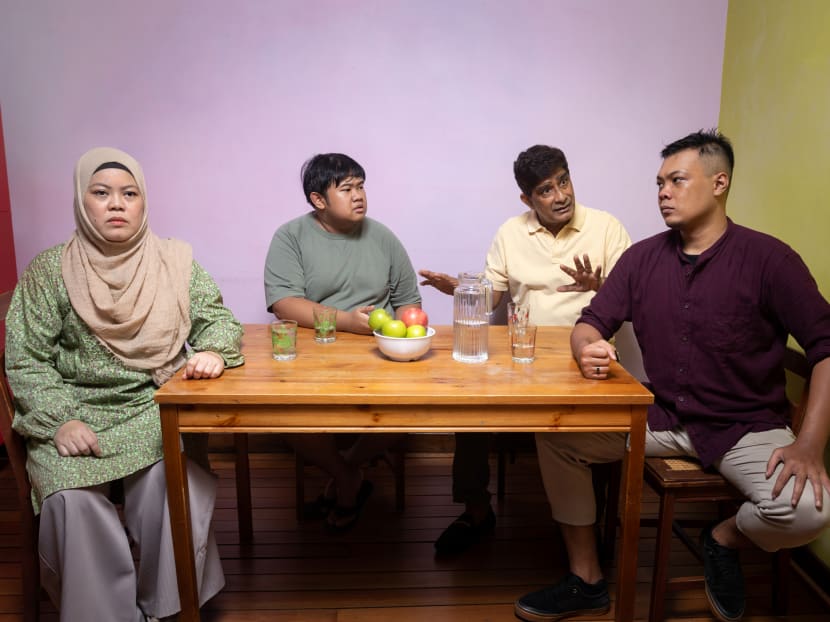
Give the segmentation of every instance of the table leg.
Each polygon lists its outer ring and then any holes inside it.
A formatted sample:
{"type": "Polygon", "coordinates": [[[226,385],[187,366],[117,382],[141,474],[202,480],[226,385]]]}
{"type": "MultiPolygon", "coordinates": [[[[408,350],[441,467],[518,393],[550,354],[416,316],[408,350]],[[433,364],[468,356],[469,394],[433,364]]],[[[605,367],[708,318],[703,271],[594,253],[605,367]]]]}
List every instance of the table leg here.
{"type": "Polygon", "coordinates": [[[617,592],[615,608],[615,621],[620,622],[629,622],[634,619],[634,609],[636,593],[637,563],[645,447],[646,415],[646,407],[631,407],[631,427],[628,445],[624,460],[623,471],[623,508],[621,526],[620,556],[618,565],[617,592]]]}
{"type": "Polygon", "coordinates": [[[252,544],[253,540],[252,519],[252,509],[250,475],[250,470],[247,433],[234,433],[235,455],[235,467],[237,502],[238,529],[241,544],[252,544]]]}
{"type": "Polygon", "coordinates": [[[181,450],[177,407],[161,405],[160,410],[168,501],[178,586],[181,606],[181,612],[178,619],[182,622],[199,622],[199,606],[191,528],[188,490],[185,461],[181,450]]]}

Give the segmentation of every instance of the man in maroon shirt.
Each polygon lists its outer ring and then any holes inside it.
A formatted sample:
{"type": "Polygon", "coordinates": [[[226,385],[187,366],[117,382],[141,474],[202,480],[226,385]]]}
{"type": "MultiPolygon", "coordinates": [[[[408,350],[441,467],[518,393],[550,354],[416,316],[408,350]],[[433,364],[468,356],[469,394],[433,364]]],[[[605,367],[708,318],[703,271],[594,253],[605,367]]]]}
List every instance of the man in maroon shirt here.
{"type": "MultiPolygon", "coordinates": [[[[616,351],[607,341],[625,319],[632,321],[655,400],[648,413],[646,455],[690,455],[717,469],[748,497],[737,514],[705,530],[701,537],[706,579],[706,594],[715,617],[726,622],[740,620],[745,608],[744,584],[736,550],[753,545],[768,551],[805,545],[830,524],[830,504],[823,500],[830,490],[823,454],[830,430],[830,307],[797,252],[775,238],[732,223],[725,210],[735,160],[731,145],[725,137],[715,131],[693,133],[667,146],[661,154],[664,159],[657,177],[659,209],[670,230],[635,244],[626,252],[576,324],[571,337],[572,352],[586,379],[605,380],[616,351]],[[786,425],[787,404],[783,360],[788,334],[800,343],[812,368],[811,393],[800,435],[796,439],[786,425]]],[[[621,434],[552,435],[538,456],[544,471],[558,476],[545,482],[554,518],[560,525],[569,558],[570,574],[558,584],[519,598],[514,609],[519,618],[535,622],[609,610],[609,599],[596,551],[593,492],[587,463],[613,461],[623,456],[625,439],[621,434]]]]}

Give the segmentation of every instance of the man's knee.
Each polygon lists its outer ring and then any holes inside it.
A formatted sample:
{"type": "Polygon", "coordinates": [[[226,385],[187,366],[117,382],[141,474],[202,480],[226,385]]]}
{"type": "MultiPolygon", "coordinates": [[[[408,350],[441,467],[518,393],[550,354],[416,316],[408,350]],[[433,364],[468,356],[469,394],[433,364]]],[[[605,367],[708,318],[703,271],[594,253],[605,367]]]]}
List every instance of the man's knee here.
{"type": "Polygon", "coordinates": [[[814,498],[811,491],[809,495],[804,495],[794,510],[795,517],[792,528],[797,533],[802,535],[801,541],[798,545],[809,543],[821,534],[821,532],[830,527],[830,504],[823,502],[821,508],[816,508],[814,498]]]}
{"type": "Polygon", "coordinates": [[[792,548],[804,545],[812,541],[830,526],[830,504],[824,502],[821,508],[816,508],[812,490],[806,490],[796,506],[791,505],[791,495],[783,494],[776,499],[762,502],[756,505],[748,501],[738,513],[738,525],[740,530],[761,549],[771,552],[784,548],[792,548]]]}
{"type": "Polygon", "coordinates": [[[536,433],[535,437],[540,461],[563,461],[584,466],[594,463],[603,463],[612,462],[623,458],[625,450],[625,435],[621,433],[603,433],[577,432],[571,433],[545,432],[536,433]]]}

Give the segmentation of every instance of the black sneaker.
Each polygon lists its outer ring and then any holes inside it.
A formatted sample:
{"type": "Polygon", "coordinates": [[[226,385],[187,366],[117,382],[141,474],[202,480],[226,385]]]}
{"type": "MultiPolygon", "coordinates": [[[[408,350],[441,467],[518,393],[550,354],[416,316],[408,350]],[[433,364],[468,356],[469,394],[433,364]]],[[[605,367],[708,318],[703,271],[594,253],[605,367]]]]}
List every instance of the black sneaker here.
{"type": "Polygon", "coordinates": [[[700,537],[704,565],[705,583],[705,592],[713,614],[720,622],[737,622],[743,617],[745,610],[745,594],[744,581],[737,550],[722,546],[715,541],[712,535],[713,525],[703,530],[700,537]]]}
{"type": "Polygon", "coordinates": [[[514,605],[514,613],[519,619],[531,622],[550,622],[577,615],[601,615],[607,613],[610,609],[610,600],[606,582],[601,580],[595,584],[588,584],[574,574],[569,574],[559,582],[551,586],[524,596],[517,600],[514,605]]]}
{"type": "Polygon", "coordinates": [[[449,525],[435,542],[436,554],[440,556],[456,555],[465,551],[480,540],[484,536],[493,532],[496,522],[496,518],[492,508],[489,508],[486,518],[477,524],[472,514],[465,512],[449,525]]]}

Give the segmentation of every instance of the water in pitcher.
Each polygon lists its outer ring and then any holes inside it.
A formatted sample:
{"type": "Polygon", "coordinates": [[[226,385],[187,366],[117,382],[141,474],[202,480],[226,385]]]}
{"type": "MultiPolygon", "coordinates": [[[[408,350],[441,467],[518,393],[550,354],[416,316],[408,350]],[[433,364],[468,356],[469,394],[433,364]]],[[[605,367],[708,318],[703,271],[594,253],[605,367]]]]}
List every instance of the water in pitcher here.
{"type": "Polygon", "coordinates": [[[490,283],[479,274],[473,273],[461,273],[459,277],[459,283],[454,292],[453,331],[453,358],[458,361],[468,363],[479,363],[488,360],[488,335],[491,294],[490,283]]]}
{"type": "Polygon", "coordinates": [[[456,361],[471,363],[485,362],[488,358],[488,322],[465,320],[454,321],[453,332],[454,337],[453,356],[456,361]]]}

